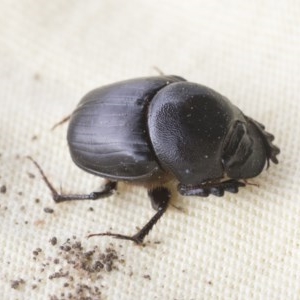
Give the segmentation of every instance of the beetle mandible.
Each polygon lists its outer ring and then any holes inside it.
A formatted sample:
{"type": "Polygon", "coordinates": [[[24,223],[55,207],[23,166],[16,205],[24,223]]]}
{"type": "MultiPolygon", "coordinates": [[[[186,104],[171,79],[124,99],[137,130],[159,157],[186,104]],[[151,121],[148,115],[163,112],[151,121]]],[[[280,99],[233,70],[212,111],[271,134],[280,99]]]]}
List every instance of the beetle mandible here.
{"type": "Polygon", "coordinates": [[[138,244],[142,243],[145,237],[167,209],[171,195],[170,190],[163,185],[168,181],[176,180],[180,195],[205,197],[209,195],[222,196],[225,191],[237,194],[239,187],[245,187],[245,179],[252,178],[261,173],[265,165],[269,166],[269,161],[278,164],[276,156],[279,152],[279,148],[272,144],[274,136],[267,132],[262,124],[245,115],[225,97],[213,90],[200,84],[192,83],[179,76],[168,76],[163,75],[128,80],[108,85],[94,90],[85,95],[71,116],[67,138],[72,159],[77,166],[90,173],[105,178],[107,182],[102,191],[83,195],[66,195],[58,194],[46,177],[38,164],[34,161],[51,191],[56,202],[71,200],[98,199],[112,195],[117,188],[117,182],[122,181],[129,183],[144,185],[147,189],[152,205],[156,212],[144,227],[132,236],[108,232],[93,235],[107,235],[122,239],[131,240],[138,244]]]}

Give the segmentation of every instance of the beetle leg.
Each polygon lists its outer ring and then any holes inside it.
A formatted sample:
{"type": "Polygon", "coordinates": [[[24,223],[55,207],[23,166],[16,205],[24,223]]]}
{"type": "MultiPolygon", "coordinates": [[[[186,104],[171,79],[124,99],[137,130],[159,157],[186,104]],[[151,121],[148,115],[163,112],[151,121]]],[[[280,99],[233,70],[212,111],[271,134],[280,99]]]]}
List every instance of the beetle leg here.
{"type": "Polygon", "coordinates": [[[229,180],[228,180],[221,182],[209,182],[197,185],[190,185],[178,184],[178,190],[181,195],[188,196],[197,196],[206,197],[212,194],[216,196],[223,196],[225,191],[233,193],[237,193],[239,187],[244,187],[246,184],[237,180],[233,179],[229,180]]]}
{"type": "Polygon", "coordinates": [[[102,198],[107,197],[113,194],[113,193],[117,188],[117,182],[109,181],[106,183],[103,190],[98,192],[93,192],[89,194],[59,194],[55,188],[53,186],[48,179],[40,166],[32,157],[28,156],[27,158],[31,160],[35,165],[39,171],[43,179],[47,186],[50,190],[52,194],[53,199],[56,203],[65,202],[63,201],[82,200],[96,200],[102,198]]]}
{"type": "Polygon", "coordinates": [[[132,236],[130,236],[114,233],[106,232],[108,233],[91,234],[87,237],[98,236],[111,236],[115,238],[121,239],[130,240],[138,244],[142,244],[145,238],[149,233],[153,227],[157,222],[163,215],[167,209],[169,201],[171,196],[170,192],[167,188],[163,187],[159,187],[148,191],[148,194],[151,200],[152,207],[157,211],[153,217],[144,225],[142,229],[132,236]]]}
{"type": "Polygon", "coordinates": [[[51,129],[52,131],[57,127],[61,125],[70,120],[71,116],[72,115],[69,115],[65,117],[60,121],[53,125],[53,127],[51,129]]]}
{"type": "Polygon", "coordinates": [[[153,66],[153,69],[161,76],[165,76],[165,75],[162,70],[157,67],[158,66],[153,66]]]}
{"type": "Polygon", "coordinates": [[[107,197],[113,194],[117,187],[117,182],[109,181],[107,181],[102,191],[92,192],[88,194],[60,194],[55,190],[50,190],[52,191],[52,195],[55,202],[58,203],[66,201],[79,200],[98,200],[98,199],[107,197]]]}

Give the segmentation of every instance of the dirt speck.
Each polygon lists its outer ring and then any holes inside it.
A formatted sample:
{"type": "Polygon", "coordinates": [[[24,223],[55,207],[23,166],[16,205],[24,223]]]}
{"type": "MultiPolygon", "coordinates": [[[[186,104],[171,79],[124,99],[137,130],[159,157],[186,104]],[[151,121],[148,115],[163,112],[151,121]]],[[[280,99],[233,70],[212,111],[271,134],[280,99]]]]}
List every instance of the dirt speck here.
{"type": "Polygon", "coordinates": [[[54,246],[57,244],[57,238],[56,237],[52,237],[49,242],[54,246]]]}
{"type": "Polygon", "coordinates": [[[44,210],[45,213],[49,213],[50,214],[54,213],[54,209],[47,207],[45,207],[44,210]]]}
{"type": "Polygon", "coordinates": [[[7,190],[7,189],[6,185],[2,185],[0,188],[0,193],[5,194],[7,190]]]}
{"type": "Polygon", "coordinates": [[[39,220],[39,219],[35,221],[34,220],[34,225],[40,227],[41,227],[45,225],[45,221],[43,220],[39,220]]]}
{"type": "Polygon", "coordinates": [[[41,79],[41,74],[39,73],[34,73],[33,78],[35,81],[40,81],[41,79]]]}
{"type": "Polygon", "coordinates": [[[35,175],[33,173],[27,172],[28,176],[30,179],[34,179],[35,177],[35,175]]]}
{"type": "Polygon", "coordinates": [[[25,280],[21,278],[20,279],[14,280],[11,281],[11,288],[15,289],[17,290],[22,288],[25,284],[25,280]]]}
{"type": "MultiPolygon", "coordinates": [[[[58,237],[51,237],[49,241],[54,248],[51,247],[51,256],[47,255],[46,251],[39,248],[33,250],[34,259],[35,263],[41,263],[40,275],[43,276],[42,281],[49,280],[59,286],[53,295],[49,295],[51,300],[62,299],[68,299],[72,300],[79,299],[102,299],[105,291],[105,277],[114,271],[118,271],[120,266],[124,266],[125,262],[124,257],[119,255],[112,243],[107,248],[101,248],[97,246],[90,248],[85,247],[81,241],[77,240],[76,235],[62,243],[58,243],[58,237]],[[40,256],[41,251],[44,255],[40,256]]],[[[39,282],[36,280],[30,284],[35,289],[39,289],[39,282]]]]}

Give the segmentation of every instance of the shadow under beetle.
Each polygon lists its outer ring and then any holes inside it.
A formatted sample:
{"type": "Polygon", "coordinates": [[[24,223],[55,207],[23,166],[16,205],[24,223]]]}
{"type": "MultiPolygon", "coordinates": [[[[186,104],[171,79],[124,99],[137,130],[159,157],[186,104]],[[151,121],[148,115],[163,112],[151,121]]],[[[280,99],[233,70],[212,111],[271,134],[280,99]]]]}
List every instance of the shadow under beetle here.
{"type": "Polygon", "coordinates": [[[107,232],[94,235],[107,235],[141,244],[145,237],[167,209],[171,195],[169,190],[162,185],[171,180],[176,180],[178,184],[178,191],[181,195],[205,197],[209,195],[222,196],[225,191],[237,194],[238,188],[246,185],[241,180],[257,176],[269,162],[278,163],[276,156],[280,149],[271,143],[275,137],[266,131],[263,125],[245,115],[225,97],[205,86],[189,82],[178,76],[155,76],[128,80],[112,84],[93,90],[82,99],[71,116],[67,136],[70,152],[74,163],[85,171],[107,179],[107,183],[102,191],[83,195],[66,195],[58,194],[46,177],[39,165],[31,159],[39,169],[45,181],[52,192],[55,202],[89,199],[94,200],[112,195],[117,188],[117,181],[143,185],[147,188],[152,205],[156,212],[147,224],[133,236],[107,232]]]}

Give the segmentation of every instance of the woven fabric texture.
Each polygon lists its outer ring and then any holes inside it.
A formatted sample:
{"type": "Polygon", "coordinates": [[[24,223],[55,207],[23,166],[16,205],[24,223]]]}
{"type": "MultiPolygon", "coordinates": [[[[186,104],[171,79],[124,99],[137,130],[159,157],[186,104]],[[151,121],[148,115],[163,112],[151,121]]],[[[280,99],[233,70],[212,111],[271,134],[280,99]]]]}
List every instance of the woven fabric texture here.
{"type": "Polygon", "coordinates": [[[201,0],[179,1],[140,0],[68,1],[1,0],[0,5],[1,14],[0,23],[0,189],[0,275],[1,299],[175,299],[179,300],[216,299],[300,299],[300,114],[299,93],[300,73],[300,3],[292,0],[276,1],[201,0]],[[221,198],[211,196],[207,198],[182,197],[173,189],[172,204],[183,209],[171,207],[147,237],[145,247],[107,237],[86,238],[89,233],[110,231],[132,234],[154,214],[144,188],[121,185],[118,192],[110,198],[93,201],[80,201],[55,204],[49,191],[33,163],[26,158],[28,154],[38,161],[55,187],[67,193],[85,193],[100,189],[104,179],[85,173],[72,163],[66,141],[67,123],[51,131],[51,127],[73,111],[82,96],[92,89],[105,84],[136,77],[157,75],[154,65],[167,74],[175,74],[210,87],[225,95],[246,114],[264,124],[276,137],[275,144],[280,147],[279,164],[265,171],[237,194],[227,194],[221,198]]]}

